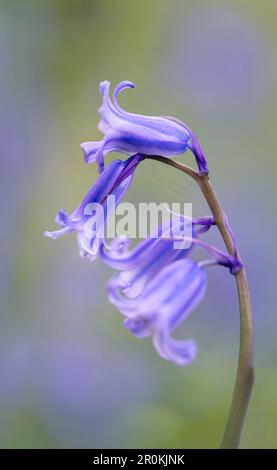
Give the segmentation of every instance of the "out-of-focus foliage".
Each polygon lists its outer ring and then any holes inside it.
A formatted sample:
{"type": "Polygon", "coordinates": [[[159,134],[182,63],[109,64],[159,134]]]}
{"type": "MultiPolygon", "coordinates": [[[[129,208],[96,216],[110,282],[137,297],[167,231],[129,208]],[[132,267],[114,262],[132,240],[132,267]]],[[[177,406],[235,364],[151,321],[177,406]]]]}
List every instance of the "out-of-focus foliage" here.
{"type": "MultiPolygon", "coordinates": [[[[98,82],[109,78],[113,85],[124,78],[136,82],[137,88],[120,97],[121,104],[131,111],[157,115],[174,115],[185,121],[197,134],[207,154],[211,175],[237,235],[250,278],[253,296],[256,342],[256,383],[242,442],[243,447],[276,447],[276,399],[277,375],[275,262],[276,202],[276,75],[277,5],[273,0],[240,2],[159,0],[120,1],[94,0],[1,1],[0,6],[1,198],[1,249],[0,412],[0,447],[218,447],[225,420],[233,386],[238,344],[238,307],[233,279],[223,270],[210,270],[208,294],[199,309],[184,325],[182,335],[197,340],[200,349],[196,363],[188,368],[178,368],[161,360],[155,353],[149,341],[135,339],[122,327],[120,314],[107,302],[104,285],[111,273],[98,262],[92,264],[80,259],[74,236],[53,242],[42,238],[42,230],[54,228],[54,215],[59,208],[73,209],[96,176],[96,168],[84,166],[79,142],[99,139],[97,109],[100,104],[98,82]]],[[[195,214],[207,214],[207,209],[194,185],[182,176],[153,162],[144,162],[137,172],[128,199],[132,201],[192,201],[195,214]]]]}

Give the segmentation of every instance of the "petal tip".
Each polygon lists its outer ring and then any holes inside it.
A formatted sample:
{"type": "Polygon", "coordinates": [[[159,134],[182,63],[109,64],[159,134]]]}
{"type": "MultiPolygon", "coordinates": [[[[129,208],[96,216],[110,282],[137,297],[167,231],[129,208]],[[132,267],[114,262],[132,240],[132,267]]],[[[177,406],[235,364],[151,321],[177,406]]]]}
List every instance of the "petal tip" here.
{"type": "Polygon", "coordinates": [[[105,80],[101,82],[100,81],[99,90],[101,95],[103,96],[108,94],[109,92],[110,85],[110,81],[106,80],[105,80]]]}
{"type": "Polygon", "coordinates": [[[68,215],[64,208],[60,209],[55,218],[55,222],[59,225],[61,226],[65,226],[67,221],[68,215]]]}
{"type": "Polygon", "coordinates": [[[102,144],[102,142],[84,142],[80,144],[80,147],[83,153],[84,160],[86,164],[92,163],[96,161],[97,152],[101,146],[102,144]]]}
{"type": "Polygon", "coordinates": [[[43,236],[49,238],[54,239],[56,238],[54,234],[53,236],[53,232],[49,231],[44,231],[43,234],[43,236]]]}

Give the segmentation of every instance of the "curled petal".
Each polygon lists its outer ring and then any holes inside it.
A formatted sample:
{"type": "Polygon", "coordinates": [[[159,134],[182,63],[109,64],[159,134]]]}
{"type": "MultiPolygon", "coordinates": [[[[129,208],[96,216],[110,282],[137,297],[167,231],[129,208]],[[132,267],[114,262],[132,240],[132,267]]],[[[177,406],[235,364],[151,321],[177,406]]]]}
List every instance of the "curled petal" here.
{"type": "Polygon", "coordinates": [[[110,90],[110,81],[103,81],[100,85],[100,92],[103,98],[102,104],[99,109],[100,119],[98,126],[99,130],[104,134],[104,138],[102,142],[102,146],[98,143],[93,142],[92,147],[86,143],[83,148],[86,162],[90,162],[97,161],[101,172],[103,168],[103,160],[106,154],[113,151],[131,155],[137,153],[145,155],[155,155],[172,156],[182,154],[187,150],[191,136],[185,126],[176,121],[164,117],[146,116],[127,112],[120,107],[117,98],[119,93],[126,88],[134,88],[135,84],[129,81],[124,81],[118,84],[114,91],[112,101],[109,94],[110,90]]]}
{"type": "Polygon", "coordinates": [[[156,350],[161,357],[178,365],[183,366],[191,364],[195,360],[197,352],[197,346],[194,340],[178,340],[173,338],[169,335],[167,330],[162,329],[155,332],[153,336],[153,343],[156,350]]]}
{"type": "Polygon", "coordinates": [[[44,231],[44,236],[49,238],[56,239],[61,237],[68,233],[69,233],[74,229],[72,229],[69,227],[64,227],[59,230],[53,231],[44,231]]]}
{"type": "Polygon", "coordinates": [[[118,112],[123,113],[127,115],[129,114],[121,108],[118,102],[117,97],[121,91],[127,88],[131,88],[134,89],[136,85],[133,82],[129,81],[123,81],[116,86],[113,93],[113,103],[118,112]]]}
{"type": "Polygon", "coordinates": [[[103,172],[104,168],[104,158],[105,154],[104,149],[105,141],[102,141],[98,142],[87,142],[83,143],[80,145],[83,151],[84,159],[87,164],[97,162],[98,168],[99,173],[103,172]]]}
{"type": "Polygon", "coordinates": [[[103,142],[101,141],[99,141],[94,142],[85,142],[80,144],[80,146],[82,150],[84,155],[84,159],[86,163],[92,163],[96,161],[98,161],[98,154],[102,148],[103,146],[103,142]]]}
{"type": "Polygon", "coordinates": [[[103,101],[101,106],[98,110],[101,118],[100,122],[98,126],[100,131],[104,131],[104,127],[107,130],[112,127],[115,126],[120,118],[121,114],[116,108],[112,102],[109,95],[110,86],[110,82],[106,80],[100,83],[100,93],[103,97],[103,101]]]}
{"type": "Polygon", "coordinates": [[[103,171],[104,165],[104,158],[107,153],[114,151],[129,155],[137,153],[154,156],[159,155],[166,157],[184,154],[188,148],[194,153],[199,167],[200,174],[208,172],[205,156],[196,137],[186,125],[177,119],[166,116],[146,116],[127,112],[120,107],[117,97],[122,90],[135,87],[134,83],[129,81],[124,81],[118,84],[113,93],[113,99],[110,98],[110,82],[106,80],[100,83],[100,92],[103,98],[102,104],[99,109],[100,119],[98,126],[99,130],[104,134],[104,138],[102,142],[85,142],[82,147],[84,153],[85,161],[89,163],[97,161],[99,168],[99,172],[103,171]]]}
{"type": "Polygon", "coordinates": [[[107,80],[100,82],[99,89],[101,95],[104,96],[109,96],[110,82],[107,80]]]}
{"type": "Polygon", "coordinates": [[[66,213],[65,209],[60,209],[60,210],[57,214],[55,218],[55,221],[58,225],[63,226],[67,225],[68,217],[67,213],[66,213]]]}

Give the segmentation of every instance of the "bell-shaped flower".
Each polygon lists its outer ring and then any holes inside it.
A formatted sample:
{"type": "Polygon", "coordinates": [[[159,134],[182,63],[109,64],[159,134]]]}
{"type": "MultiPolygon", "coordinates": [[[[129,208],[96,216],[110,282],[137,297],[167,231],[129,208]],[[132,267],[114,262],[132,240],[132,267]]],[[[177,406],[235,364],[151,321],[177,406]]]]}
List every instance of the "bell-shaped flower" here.
{"type": "Polygon", "coordinates": [[[160,356],[179,365],[186,365],[192,362],[196,355],[196,345],[193,340],[185,341],[172,338],[172,331],[185,320],[188,315],[201,301],[205,293],[207,278],[203,268],[189,259],[184,258],[167,265],[148,282],[142,292],[133,299],[128,295],[130,287],[123,280],[121,276],[115,276],[108,285],[109,299],[125,317],[124,326],[135,336],[141,338],[152,336],[154,346],[160,356]]]}
{"type": "Polygon", "coordinates": [[[107,244],[103,244],[100,251],[102,261],[111,268],[121,271],[118,275],[119,282],[124,292],[129,298],[133,298],[140,294],[148,282],[167,265],[173,262],[187,257],[193,247],[198,235],[208,230],[214,224],[213,217],[207,217],[200,219],[191,219],[180,215],[176,214],[165,223],[161,224],[150,236],[140,241],[133,249],[128,249],[131,241],[125,237],[119,237],[114,239],[109,249],[107,244]],[[177,244],[173,235],[181,231],[187,238],[188,242],[177,244]]]}
{"type": "Polygon", "coordinates": [[[76,231],[81,255],[92,260],[96,258],[103,243],[105,238],[105,228],[109,217],[123,197],[131,184],[134,172],[137,166],[144,157],[139,155],[135,155],[124,162],[120,160],[115,160],[111,162],[101,174],[88,192],[79,206],[71,215],[68,215],[64,209],[61,209],[56,216],[56,222],[61,228],[55,231],[49,231],[43,232],[45,236],[55,239],[71,232],[76,231]],[[107,196],[113,195],[113,205],[107,204],[107,196]]]}
{"type": "Polygon", "coordinates": [[[131,252],[123,241],[118,240],[109,254],[102,245],[101,256],[104,262],[110,266],[121,271],[112,278],[108,284],[108,293],[109,299],[125,317],[124,326],[136,336],[140,338],[152,336],[154,346],[161,357],[180,365],[189,364],[195,358],[196,348],[194,341],[183,341],[172,338],[172,333],[175,328],[182,323],[189,314],[202,300],[206,287],[207,281],[205,267],[212,265],[221,265],[229,268],[232,273],[237,272],[242,266],[236,257],[229,255],[195,237],[214,224],[212,218],[200,219],[193,224],[193,235],[190,239],[191,247],[175,249],[173,239],[153,238],[147,238],[139,243],[131,252]],[[193,246],[199,246],[213,256],[207,260],[197,263],[188,258],[193,246]]]}
{"type": "Polygon", "coordinates": [[[127,112],[120,107],[117,100],[118,95],[124,88],[135,88],[134,82],[124,81],[118,84],[113,93],[113,100],[109,96],[110,81],[105,81],[100,84],[100,92],[103,97],[103,101],[102,105],[99,109],[100,118],[99,129],[104,135],[103,140],[98,142],[86,142],[81,144],[86,163],[98,162],[99,172],[103,171],[104,165],[104,156],[110,152],[117,152],[129,155],[137,153],[147,156],[159,156],[170,157],[182,154],[189,148],[194,154],[199,168],[200,173],[207,173],[208,171],[206,160],[199,144],[195,136],[187,126],[177,119],[165,116],[161,117],[146,116],[127,112]]]}

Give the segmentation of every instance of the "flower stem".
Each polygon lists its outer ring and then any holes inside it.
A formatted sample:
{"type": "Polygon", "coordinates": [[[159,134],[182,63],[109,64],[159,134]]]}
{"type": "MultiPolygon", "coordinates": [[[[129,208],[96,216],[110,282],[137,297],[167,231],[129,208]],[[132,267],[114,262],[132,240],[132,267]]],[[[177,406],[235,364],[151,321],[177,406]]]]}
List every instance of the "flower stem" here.
{"type": "MultiPolygon", "coordinates": [[[[235,274],[239,301],[240,317],[240,341],[236,380],[230,409],[221,445],[221,449],[234,449],[239,447],[241,433],[254,382],[253,355],[253,333],[251,303],[247,277],[245,269],[243,268],[235,274]]],[[[232,237],[229,228],[226,224],[226,218],[224,212],[207,175],[206,174],[200,175],[193,169],[174,160],[159,156],[150,158],[172,166],[187,174],[195,180],[199,186],[213,215],[215,223],[219,230],[229,253],[234,255],[234,246],[232,237]]],[[[240,258],[238,250],[236,255],[240,258]]]]}
{"type": "MultiPolygon", "coordinates": [[[[253,336],[252,315],[250,297],[246,272],[243,268],[235,274],[239,301],[240,315],[240,342],[236,381],[235,384],[232,401],[226,426],[222,441],[221,448],[226,449],[234,449],[239,447],[240,437],[254,382],[253,355],[253,336]]],[[[210,208],[227,249],[230,254],[234,254],[233,242],[225,222],[225,215],[209,180],[206,174],[198,177],[196,179],[207,202],[210,208]]]]}

